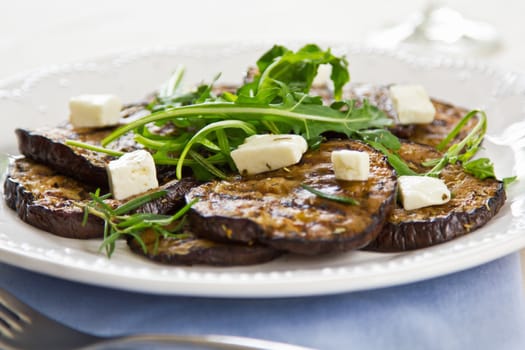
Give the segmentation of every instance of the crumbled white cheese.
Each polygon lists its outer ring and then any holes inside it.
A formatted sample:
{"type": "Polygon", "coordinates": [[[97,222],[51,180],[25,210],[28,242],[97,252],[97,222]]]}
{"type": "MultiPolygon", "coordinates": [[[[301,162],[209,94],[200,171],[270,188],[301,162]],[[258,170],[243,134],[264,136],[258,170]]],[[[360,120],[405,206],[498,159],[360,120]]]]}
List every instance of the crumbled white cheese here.
{"type": "Polygon", "coordinates": [[[120,119],[120,112],[122,108],[122,103],[117,96],[106,94],[101,94],[97,95],[81,95],[71,98],[69,102],[70,114],[70,122],[75,128],[88,127],[104,127],[118,124],[120,119]]]}
{"type": "Polygon", "coordinates": [[[331,83],[330,75],[331,75],[332,68],[330,65],[326,64],[321,64],[323,65],[319,65],[317,74],[314,78],[312,85],[315,86],[321,86],[326,85],[331,83]]]}
{"type": "Polygon", "coordinates": [[[260,173],[278,169],[298,163],[301,159],[308,147],[305,139],[299,135],[287,134],[274,135],[270,134],[264,135],[254,135],[249,137],[235,150],[231,152],[231,156],[240,174],[247,175],[260,173]]]}
{"type": "Polygon", "coordinates": [[[331,159],[333,166],[336,179],[351,181],[353,180],[364,181],[368,180],[369,172],[369,154],[366,152],[351,150],[336,150],[331,152],[331,159]]]}
{"type": "Polygon", "coordinates": [[[150,153],[144,150],[138,150],[133,152],[127,153],[122,156],[118,159],[110,162],[106,167],[108,175],[110,189],[115,199],[119,200],[127,198],[134,195],[139,194],[151,189],[158,187],[158,181],[156,175],[156,170],[153,158],[150,153]]]}
{"type": "Polygon", "coordinates": [[[420,85],[394,85],[390,87],[390,94],[395,109],[398,115],[399,122],[402,124],[420,124],[431,123],[434,119],[436,111],[424,87],[420,85]]]}
{"type": "Polygon", "coordinates": [[[451,196],[450,192],[443,180],[437,178],[425,176],[401,176],[398,178],[399,194],[404,209],[411,210],[434,205],[438,205],[446,203],[450,200],[451,196]]]}

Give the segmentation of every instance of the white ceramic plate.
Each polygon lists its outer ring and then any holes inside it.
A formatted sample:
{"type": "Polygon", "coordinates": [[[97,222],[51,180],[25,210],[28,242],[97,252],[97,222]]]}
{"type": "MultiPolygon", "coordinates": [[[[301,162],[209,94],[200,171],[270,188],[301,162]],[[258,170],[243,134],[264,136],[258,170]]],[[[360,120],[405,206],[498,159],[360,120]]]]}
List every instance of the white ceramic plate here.
{"type": "MultiPolygon", "coordinates": [[[[525,194],[523,181],[510,188],[507,203],[498,215],[482,229],[448,243],[422,250],[398,254],[355,252],[312,258],[285,256],[270,263],[241,268],[177,267],[159,265],[132,254],[122,243],[110,260],[98,252],[99,240],[74,240],[57,237],[26,225],[2,201],[0,211],[0,260],[10,264],[62,278],[104,286],[151,293],[224,297],[271,297],[316,295],[376,288],[426,279],[475,266],[525,247],[525,194]]],[[[188,73],[186,82],[190,84],[210,80],[216,73],[222,72],[222,82],[239,82],[245,68],[254,62],[266,47],[235,45],[226,47],[194,47],[147,50],[116,55],[78,64],[50,67],[0,83],[0,110],[2,117],[0,149],[11,154],[17,154],[14,128],[48,124],[54,125],[67,118],[67,103],[70,96],[83,93],[114,93],[131,102],[150,92],[166,79],[177,64],[186,64],[188,73]]],[[[332,45],[335,52],[346,52],[350,61],[353,81],[378,83],[411,82],[424,84],[432,96],[471,108],[485,108],[489,114],[489,138],[485,141],[486,152],[496,163],[498,176],[525,175],[525,98],[515,75],[499,73],[475,64],[439,59],[421,59],[360,48],[332,45]]]]}

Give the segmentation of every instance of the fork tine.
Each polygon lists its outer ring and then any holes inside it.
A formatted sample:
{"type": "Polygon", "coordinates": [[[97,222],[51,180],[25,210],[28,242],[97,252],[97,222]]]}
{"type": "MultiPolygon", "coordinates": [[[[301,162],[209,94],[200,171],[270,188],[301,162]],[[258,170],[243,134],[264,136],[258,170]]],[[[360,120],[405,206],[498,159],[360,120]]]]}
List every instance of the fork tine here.
{"type": "Polygon", "coordinates": [[[0,288],[0,349],[27,349],[35,350],[46,349],[63,350],[81,347],[91,344],[97,341],[101,341],[103,338],[85,333],[67,326],[41,313],[37,310],[19,300],[13,295],[6,291],[0,288]]]}
{"type": "Polygon", "coordinates": [[[31,307],[22,302],[15,297],[4,289],[0,289],[0,305],[1,305],[19,318],[26,323],[31,323],[31,320],[28,314],[34,313],[31,307]]]}
{"type": "Polygon", "coordinates": [[[24,324],[31,324],[31,318],[25,313],[22,310],[27,308],[27,306],[16,299],[5,291],[0,289],[0,334],[6,337],[11,338],[15,337],[13,331],[18,332],[22,331],[24,324]]]}
{"type": "Polygon", "coordinates": [[[3,337],[9,338],[13,338],[14,337],[14,333],[11,331],[13,328],[13,326],[6,321],[5,322],[4,314],[2,313],[0,313],[0,339],[3,337]]]}
{"type": "Polygon", "coordinates": [[[22,328],[17,317],[13,315],[10,315],[9,313],[2,310],[2,307],[0,307],[0,333],[10,333],[9,330],[10,329],[17,331],[20,331],[22,328]]]}

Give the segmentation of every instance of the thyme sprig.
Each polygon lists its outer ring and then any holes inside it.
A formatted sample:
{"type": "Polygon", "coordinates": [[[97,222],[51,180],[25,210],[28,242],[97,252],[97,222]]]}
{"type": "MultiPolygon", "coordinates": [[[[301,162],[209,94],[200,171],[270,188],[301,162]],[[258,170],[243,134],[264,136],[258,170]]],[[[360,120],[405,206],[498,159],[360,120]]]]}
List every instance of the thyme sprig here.
{"type": "Polygon", "coordinates": [[[360,203],[359,201],[353,198],[344,196],[336,195],[324,192],[316,189],[310,186],[305,184],[301,184],[300,186],[307,191],[321,198],[341,203],[351,205],[359,205],[360,203]]]}
{"type": "Polygon", "coordinates": [[[102,153],[107,154],[111,156],[119,157],[123,155],[125,153],[123,152],[99,146],[94,145],[92,144],[74,140],[68,139],[64,141],[66,145],[77,147],[93,151],[98,153],[102,153]]]}
{"type": "Polygon", "coordinates": [[[115,208],[104,201],[110,198],[111,194],[101,195],[99,189],[94,193],[90,193],[91,201],[83,206],[84,211],[83,226],[87,221],[90,214],[100,218],[104,221],[104,236],[99,251],[105,250],[107,256],[111,257],[115,249],[115,245],[117,240],[125,236],[132,236],[139,244],[145,253],[147,253],[147,247],[141,237],[141,233],[149,229],[156,234],[155,248],[158,246],[158,242],[161,237],[167,238],[169,237],[179,239],[187,238],[188,236],[183,230],[184,216],[196,200],[191,201],[173,215],[164,215],[148,213],[131,213],[135,210],[146,203],[162,197],[166,195],[166,191],[163,190],[150,193],[137,197],[115,208]]]}

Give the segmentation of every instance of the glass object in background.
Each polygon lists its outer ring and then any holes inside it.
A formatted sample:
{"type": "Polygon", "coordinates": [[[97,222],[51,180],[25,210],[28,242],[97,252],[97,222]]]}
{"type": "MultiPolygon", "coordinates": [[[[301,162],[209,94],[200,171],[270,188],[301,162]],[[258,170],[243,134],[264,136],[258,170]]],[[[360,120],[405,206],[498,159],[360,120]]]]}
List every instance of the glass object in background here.
{"type": "Polygon", "coordinates": [[[432,1],[424,10],[408,15],[406,19],[392,26],[384,28],[372,34],[368,39],[369,44],[376,47],[393,49],[401,47],[416,52],[420,52],[430,49],[439,51],[445,54],[466,55],[472,54],[481,55],[490,55],[498,52],[502,45],[502,41],[496,29],[490,24],[465,17],[459,12],[451,8],[432,1]]]}

